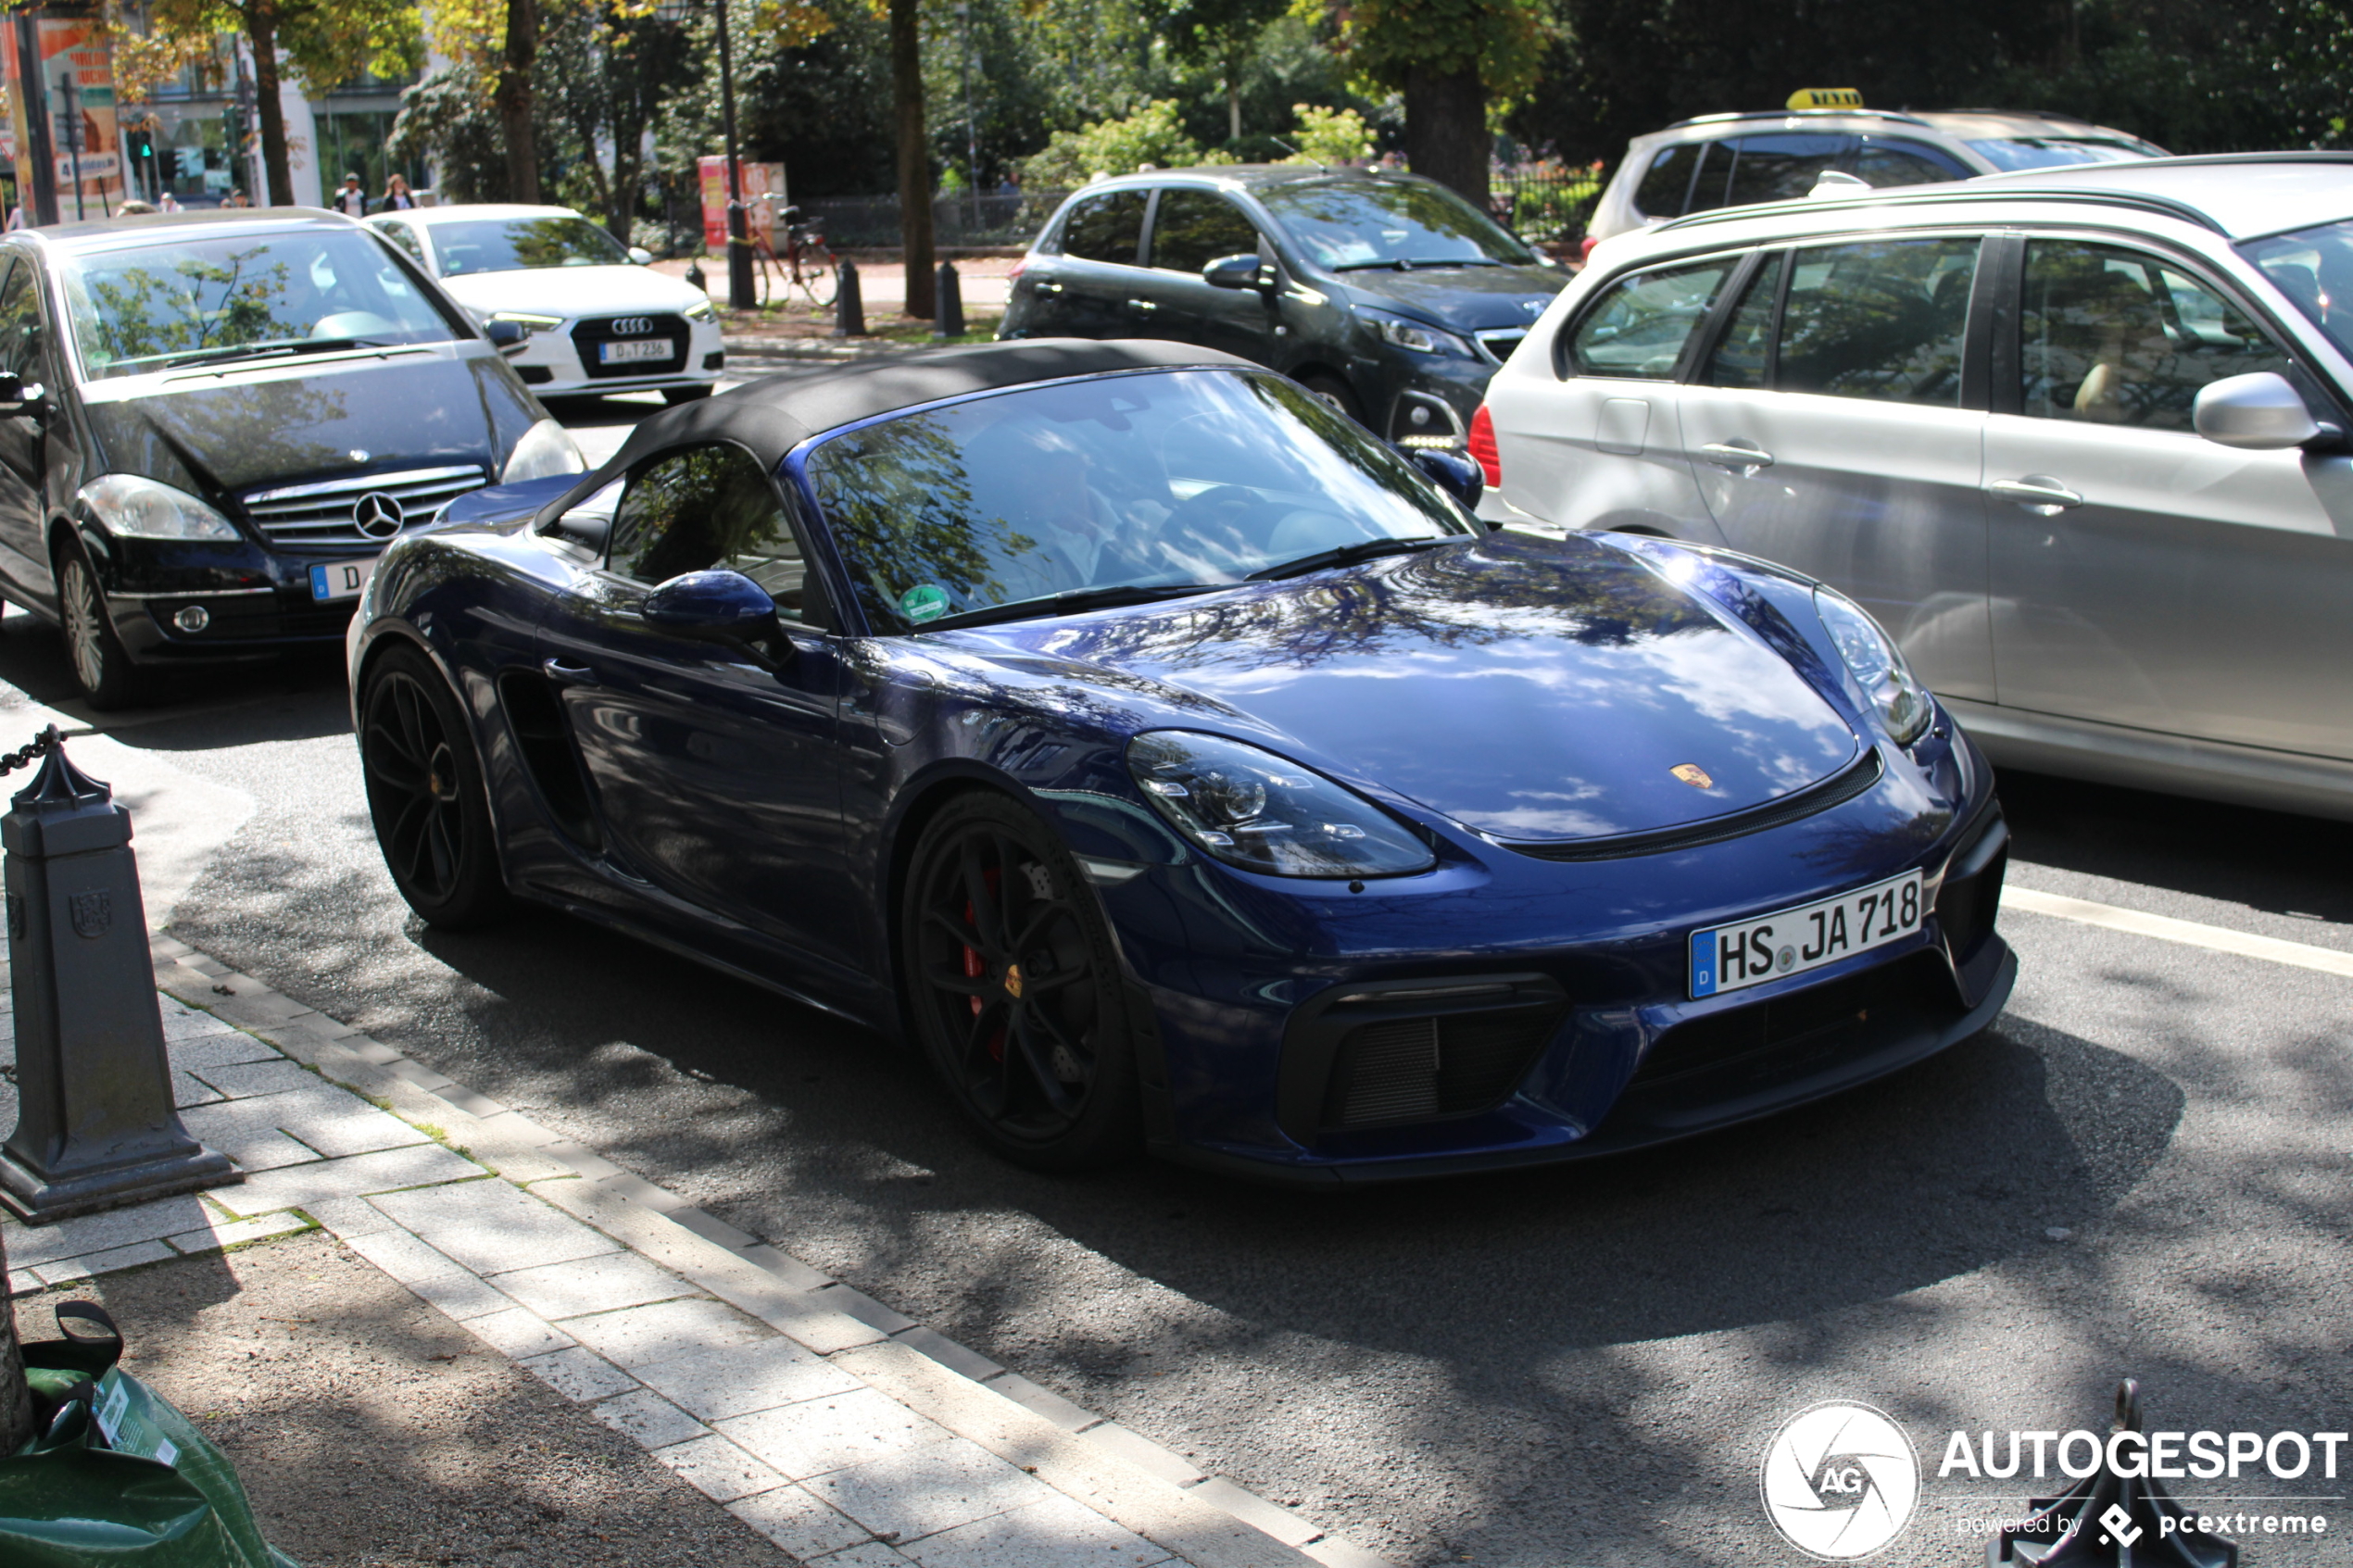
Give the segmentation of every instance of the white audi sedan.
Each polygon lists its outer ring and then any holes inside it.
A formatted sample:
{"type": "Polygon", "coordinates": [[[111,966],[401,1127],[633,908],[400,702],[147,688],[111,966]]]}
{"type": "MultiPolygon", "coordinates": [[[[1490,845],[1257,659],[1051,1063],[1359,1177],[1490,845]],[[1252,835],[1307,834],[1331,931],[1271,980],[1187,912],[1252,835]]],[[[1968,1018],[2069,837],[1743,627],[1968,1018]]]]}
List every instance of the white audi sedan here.
{"type": "Polygon", "coordinates": [[[543,397],[659,390],[673,404],[709,395],[721,377],[724,357],[717,314],[703,291],[651,269],[646,252],[624,247],[599,226],[572,208],[482,203],[379,214],[367,220],[425,267],[478,322],[512,321],[529,334],[523,345],[507,356],[522,380],[543,397]]]}

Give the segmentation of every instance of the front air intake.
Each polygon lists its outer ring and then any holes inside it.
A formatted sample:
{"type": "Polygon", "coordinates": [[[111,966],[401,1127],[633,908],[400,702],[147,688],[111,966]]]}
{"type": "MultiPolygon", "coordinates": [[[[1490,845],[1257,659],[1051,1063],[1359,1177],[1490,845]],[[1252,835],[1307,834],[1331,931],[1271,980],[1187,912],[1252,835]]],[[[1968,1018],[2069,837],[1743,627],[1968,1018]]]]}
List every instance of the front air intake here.
{"type": "Polygon", "coordinates": [[[1327,1134],[1467,1117],[1493,1110],[1516,1091],[1557,1030],[1567,1002],[1557,985],[1542,975],[1510,975],[1391,982],[1336,988],[1301,1010],[1287,1035],[1278,1093],[1278,1116],[1286,1132],[1304,1145],[1327,1134]]]}

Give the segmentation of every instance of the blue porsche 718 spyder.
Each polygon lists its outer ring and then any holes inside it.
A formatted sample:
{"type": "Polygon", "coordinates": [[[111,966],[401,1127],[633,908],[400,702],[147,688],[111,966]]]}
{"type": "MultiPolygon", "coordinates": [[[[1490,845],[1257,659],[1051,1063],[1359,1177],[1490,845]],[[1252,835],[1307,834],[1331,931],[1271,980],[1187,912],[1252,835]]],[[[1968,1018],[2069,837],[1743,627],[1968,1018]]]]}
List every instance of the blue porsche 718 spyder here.
{"type": "Polygon", "coordinates": [[[1989,769],[1867,614],[1825,586],[1755,560],[1623,534],[1528,538],[1472,520],[1477,480],[1456,458],[1401,456],[1287,381],[1239,359],[1171,343],[1036,341],[947,349],[758,384],[648,418],[599,471],[477,491],[385,552],[349,636],[356,723],[374,824],[399,892],[431,923],[481,922],[518,896],[596,920],[919,1045],[981,1138],[1006,1158],[1046,1170],[1096,1165],[1140,1147],[1245,1173],[1324,1183],[1458,1172],[1629,1148],[1756,1117],[1888,1073],[1983,1029],[2009,994],[2016,960],[1994,927],[2007,841],[1989,769]]]}

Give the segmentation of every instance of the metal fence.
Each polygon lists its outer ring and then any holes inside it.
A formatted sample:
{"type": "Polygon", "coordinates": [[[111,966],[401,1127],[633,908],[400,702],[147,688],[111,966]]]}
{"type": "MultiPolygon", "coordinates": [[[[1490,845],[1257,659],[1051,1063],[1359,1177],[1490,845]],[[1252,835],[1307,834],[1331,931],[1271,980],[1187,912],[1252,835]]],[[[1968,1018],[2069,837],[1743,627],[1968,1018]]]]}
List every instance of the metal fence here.
{"type": "Polygon", "coordinates": [[[1543,163],[1495,169],[1491,176],[1491,211],[1504,224],[1527,241],[1570,246],[1581,241],[1603,188],[1596,169],[1543,163]]]}

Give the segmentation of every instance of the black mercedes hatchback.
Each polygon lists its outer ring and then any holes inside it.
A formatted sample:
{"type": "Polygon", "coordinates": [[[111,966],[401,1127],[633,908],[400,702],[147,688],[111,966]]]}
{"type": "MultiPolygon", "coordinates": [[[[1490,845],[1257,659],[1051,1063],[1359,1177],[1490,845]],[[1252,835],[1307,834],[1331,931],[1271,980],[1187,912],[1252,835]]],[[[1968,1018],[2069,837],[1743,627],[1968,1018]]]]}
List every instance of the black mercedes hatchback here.
{"type": "Polygon", "coordinates": [[[1070,195],[1017,269],[999,337],[1164,338],[1231,352],[1286,374],[1379,435],[1409,447],[1460,450],[1491,377],[1570,276],[1444,186],[1409,174],[1289,164],[1165,169],[1098,182],[1070,195]]]}
{"type": "Polygon", "coordinates": [[[340,215],[295,208],[124,219],[18,232],[0,244],[0,596],[63,626],[78,682],[95,709],[135,701],[158,666],[255,659],[339,641],[383,546],[405,526],[434,519],[452,497],[481,485],[582,470],[583,458],[481,331],[383,236],[340,215]]]}

